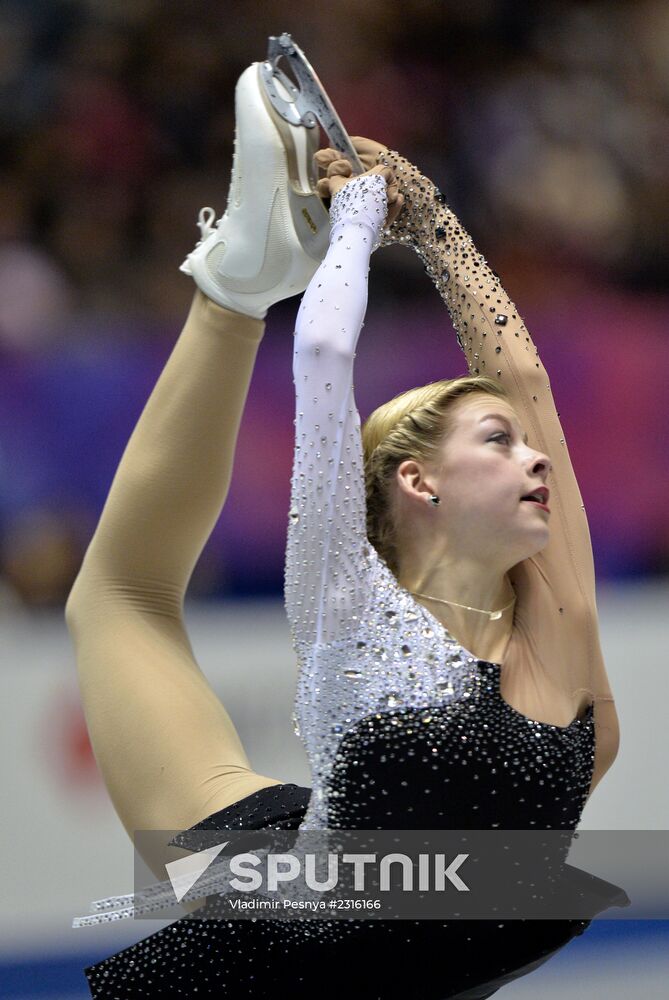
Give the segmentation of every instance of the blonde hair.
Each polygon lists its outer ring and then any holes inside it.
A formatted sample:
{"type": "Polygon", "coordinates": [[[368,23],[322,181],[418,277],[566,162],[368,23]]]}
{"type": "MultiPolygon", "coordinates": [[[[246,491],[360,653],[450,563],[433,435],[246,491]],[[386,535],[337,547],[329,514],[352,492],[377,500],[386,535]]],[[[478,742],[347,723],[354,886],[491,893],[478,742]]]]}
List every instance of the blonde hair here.
{"type": "Polygon", "coordinates": [[[403,392],[373,411],[362,426],[368,539],[395,575],[399,572],[397,527],[395,518],[393,485],[396,469],[403,460],[412,459],[427,462],[434,460],[440,446],[452,427],[448,412],[455,400],[472,393],[482,392],[508,399],[506,392],[498,382],[487,376],[466,376],[447,380],[442,380],[403,392]]]}

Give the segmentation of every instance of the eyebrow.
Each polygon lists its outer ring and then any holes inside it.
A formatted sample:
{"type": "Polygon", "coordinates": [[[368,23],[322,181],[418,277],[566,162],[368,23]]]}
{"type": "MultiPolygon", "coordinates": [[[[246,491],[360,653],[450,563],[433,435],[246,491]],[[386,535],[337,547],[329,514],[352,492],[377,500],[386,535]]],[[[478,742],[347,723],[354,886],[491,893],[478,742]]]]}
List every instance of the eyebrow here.
{"type": "MultiPolygon", "coordinates": [[[[480,419],[479,423],[483,422],[489,419],[497,419],[505,423],[507,426],[512,427],[512,425],[509,418],[500,413],[489,413],[484,416],[480,419]]],[[[525,433],[523,437],[524,442],[527,446],[528,442],[528,435],[525,433]]]]}

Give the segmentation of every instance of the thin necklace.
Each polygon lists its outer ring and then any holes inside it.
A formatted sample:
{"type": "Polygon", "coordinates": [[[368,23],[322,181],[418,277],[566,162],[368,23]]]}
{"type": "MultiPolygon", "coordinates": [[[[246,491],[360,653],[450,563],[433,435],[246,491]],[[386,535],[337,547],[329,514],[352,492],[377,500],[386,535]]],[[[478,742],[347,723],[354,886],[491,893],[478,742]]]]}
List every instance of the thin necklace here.
{"type": "Polygon", "coordinates": [[[516,599],[515,594],[513,599],[504,607],[495,611],[490,611],[476,608],[460,604],[450,601],[415,592],[409,592],[414,596],[420,596],[427,599],[477,612],[488,615],[490,621],[496,620],[500,619],[504,611],[505,611],[513,605],[516,599]]]}

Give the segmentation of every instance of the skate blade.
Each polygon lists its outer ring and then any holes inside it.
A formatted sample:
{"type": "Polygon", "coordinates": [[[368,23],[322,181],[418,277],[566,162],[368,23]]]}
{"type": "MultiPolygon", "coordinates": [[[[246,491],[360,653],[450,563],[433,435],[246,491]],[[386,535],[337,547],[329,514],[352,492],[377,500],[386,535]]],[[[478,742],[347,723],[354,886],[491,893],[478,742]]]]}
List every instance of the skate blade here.
{"type": "MultiPolygon", "coordinates": [[[[316,150],[319,143],[317,123],[319,122],[327,136],[331,146],[349,160],[355,175],[363,173],[365,169],[358,156],[345,128],[316,73],[303,52],[288,33],[283,33],[280,37],[270,36],[266,61],[260,65],[260,79],[264,86],[265,93],[275,112],[283,121],[293,126],[304,126],[316,132],[316,150]],[[278,60],[285,57],[300,86],[296,88],[289,77],[278,68],[278,60]],[[276,79],[281,82],[283,93],[287,92],[293,100],[286,100],[275,84],[276,79]]],[[[314,187],[317,180],[316,168],[310,162],[311,177],[314,187]]]]}

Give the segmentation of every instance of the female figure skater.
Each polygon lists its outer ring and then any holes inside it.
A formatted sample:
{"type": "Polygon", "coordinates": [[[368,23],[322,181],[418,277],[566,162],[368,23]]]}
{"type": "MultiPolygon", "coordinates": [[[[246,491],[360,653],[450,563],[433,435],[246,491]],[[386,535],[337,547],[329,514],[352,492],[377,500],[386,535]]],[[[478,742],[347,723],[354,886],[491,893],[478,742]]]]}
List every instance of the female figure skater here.
{"type": "MultiPolygon", "coordinates": [[[[587,521],[544,369],[515,308],[433,183],[395,153],[369,140],[355,141],[367,172],[356,179],[334,150],[319,151],[319,195],[332,197],[328,253],[320,264],[306,250],[303,207],[317,230],[324,212],[311,182],[298,194],[296,162],[304,179],[313,149],[301,130],[279,125],[262,95],[255,64],[241,76],[236,93],[236,156],[227,212],[216,229],[202,221],[202,240],[183,266],[199,285],[188,320],[128,444],[68,604],[84,706],[96,756],[125,829],[337,828],[382,829],[575,829],[588,796],[611,765],[618,746],[617,716],[599,646],[592,557],[587,521]],[[286,605],[300,668],[295,715],[312,767],[312,790],[253,772],[229,717],[194,661],[181,614],[186,584],[228,493],[237,432],[267,308],[307,285],[295,331],[296,441],[286,563],[286,605]],[[449,310],[471,375],[410,390],[375,411],[361,431],[352,388],[353,358],[367,303],[366,279],[372,250],[396,240],[418,251],[449,310]]],[[[296,923],[215,920],[184,918],[85,971],[94,996],[330,996],[482,999],[540,964],[587,926],[588,921],[343,921],[296,923]]],[[[175,848],[167,844],[146,861],[161,878],[175,848]]]]}

